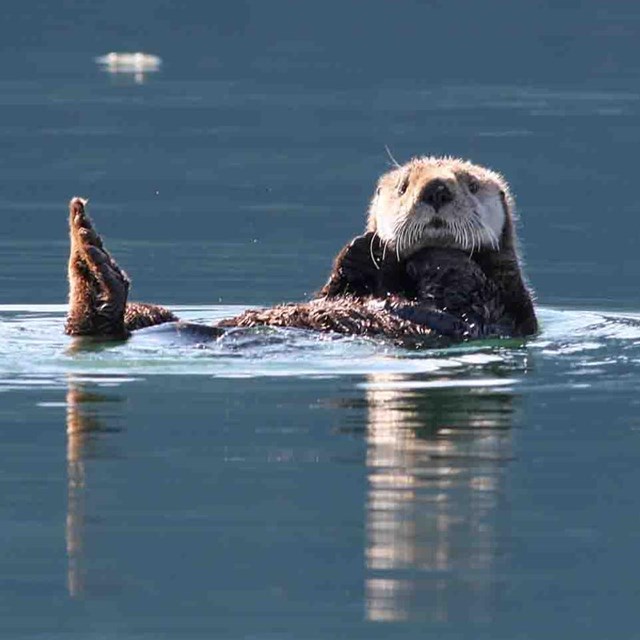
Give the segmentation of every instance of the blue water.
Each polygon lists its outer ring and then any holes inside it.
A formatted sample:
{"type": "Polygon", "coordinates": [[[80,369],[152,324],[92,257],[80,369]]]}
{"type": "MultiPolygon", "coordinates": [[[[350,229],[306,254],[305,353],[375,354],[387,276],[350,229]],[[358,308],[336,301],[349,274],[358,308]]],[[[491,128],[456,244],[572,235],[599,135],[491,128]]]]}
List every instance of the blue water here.
{"type": "MultiPolygon", "coordinates": [[[[378,342],[282,330],[241,330],[215,342],[199,343],[160,328],[141,331],[125,344],[91,344],[62,336],[64,306],[18,305],[0,307],[2,452],[4,580],[2,590],[2,615],[7,634],[54,637],[204,637],[214,632],[226,637],[364,637],[401,631],[487,638],[498,629],[508,637],[533,637],[542,629],[579,629],[587,636],[611,627],[611,612],[633,612],[637,526],[633,517],[640,429],[636,416],[640,346],[640,315],[540,308],[543,334],[526,344],[509,341],[479,342],[445,350],[408,352],[378,342]]],[[[203,321],[237,313],[237,307],[178,307],[184,319],[203,321]]]]}
{"type": "Polygon", "coordinates": [[[640,141],[640,8],[627,2],[537,3],[308,2],[243,0],[228,5],[172,1],[4,0],[0,32],[0,220],[0,636],[10,638],[467,638],[637,638],[638,497],[640,481],[640,327],[637,152],[640,141]],[[376,341],[276,330],[236,331],[215,342],[199,343],[161,328],[142,331],[126,343],[80,343],[64,336],[67,202],[74,194],[90,198],[90,212],[110,249],[133,280],[132,298],[168,304],[187,320],[211,322],[250,306],[305,299],[323,284],[335,252],[362,229],[375,180],[390,164],[385,145],[400,162],[420,154],[458,154],[503,172],[516,194],[526,271],[536,291],[542,331],[534,340],[478,342],[443,350],[406,351],[376,341]],[[162,57],[161,69],[147,73],[110,72],[94,60],[110,51],[143,51],[162,57]]]}

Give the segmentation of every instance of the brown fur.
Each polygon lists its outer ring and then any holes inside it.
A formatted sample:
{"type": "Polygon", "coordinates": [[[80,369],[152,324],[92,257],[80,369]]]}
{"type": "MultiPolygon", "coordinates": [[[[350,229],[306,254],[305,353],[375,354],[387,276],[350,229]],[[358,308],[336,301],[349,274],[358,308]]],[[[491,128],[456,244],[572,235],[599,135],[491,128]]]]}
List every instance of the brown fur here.
{"type": "Polygon", "coordinates": [[[514,319],[514,336],[526,336],[533,335],[538,332],[538,324],[533,304],[532,295],[524,279],[518,254],[514,227],[513,202],[506,193],[502,195],[505,209],[508,213],[504,229],[500,241],[500,251],[483,251],[474,256],[474,260],[479,264],[482,269],[496,284],[500,291],[505,310],[514,319]]]}
{"type": "Polygon", "coordinates": [[[279,305],[271,308],[248,310],[238,316],[221,321],[217,326],[222,327],[244,327],[267,326],[298,328],[352,335],[364,335],[374,337],[385,336],[395,341],[402,341],[419,337],[426,338],[437,338],[429,327],[408,321],[390,312],[394,301],[390,300],[384,302],[373,299],[364,300],[346,296],[341,298],[313,300],[307,303],[295,303],[279,305]]]}
{"type": "Polygon", "coordinates": [[[143,303],[127,303],[130,282],[126,274],[117,264],[107,250],[86,212],[86,200],[77,197],[72,199],[69,205],[70,256],[68,266],[69,292],[69,308],[64,331],[71,336],[99,336],[122,340],[133,330],[179,319],[171,312],[160,306],[143,303]]]}
{"type": "MultiPolygon", "coordinates": [[[[383,336],[405,345],[416,341],[432,345],[443,336],[458,339],[496,335],[528,336],[538,331],[531,296],[523,278],[516,245],[512,197],[502,176],[474,164],[452,159],[419,158],[382,176],[369,212],[368,233],[355,239],[338,254],[328,281],[315,300],[247,311],[207,329],[213,337],[219,335],[217,328],[268,326],[291,327],[356,335],[383,336]],[[477,235],[448,231],[445,223],[430,227],[429,216],[438,214],[450,220],[461,220],[484,211],[490,224],[478,227],[477,235]],[[446,184],[454,196],[443,212],[432,213],[422,194],[434,179],[446,184]],[[402,237],[402,230],[417,224],[424,224],[424,234],[402,237]],[[494,232],[499,223],[501,232],[494,232]],[[470,247],[456,245],[470,243],[470,247]]],[[[68,334],[123,338],[136,329],[178,320],[171,311],[156,305],[127,302],[130,281],[105,248],[86,213],[84,200],[75,197],[70,204],[71,251],[69,264],[70,306],[65,330],[68,334]]]]}
{"type": "MultiPolygon", "coordinates": [[[[468,218],[481,199],[492,202],[494,215],[498,205],[503,213],[503,226],[495,239],[500,241],[495,247],[486,236],[484,244],[475,243],[464,248],[470,253],[470,258],[480,266],[488,279],[495,283],[504,306],[505,321],[513,322],[513,335],[524,336],[536,334],[538,328],[531,293],[524,279],[515,232],[515,203],[506,180],[498,173],[466,161],[454,158],[420,157],[390,171],[380,178],[369,211],[368,230],[380,236],[384,242],[388,236],[398,235],[398,220],[405,221],[407,226],[415,224],[425,213],[419,206],[420,194],[431,180],[442,180],[455,195],[455,200],[438,215],[446,220],[468,218]],[[479,191],[472,194],[468,188],[472,181],[479,191]]],[[[448,231],[432,231],[426,226],[418,244],[409,248],[412,253],[424,246],[440,247],[457,246],[462,238],[453,239],[448,231]]],[[[406,247],[399,247],[390,239],[387,248],[388,253],[398,252],[403,259],[406,247]]]]}
{"type": "MultiPolygon", "coordinates": [[[[241,315],[219,322],[218,327],[241,327],[268,326],[295,327],[353,335],[384,337],[400,345],[434,344],[441,339],[459,339],[513,334],[513,326],[507,318],[498,288],[462,250],[427,248],[420,251],[405,263],[408,280],[412,282],[413,294],[386,294],[382,297],[349,295],[319,298],[310,302],[280,305],[270,308],[244,311],[241,315]]],[[[350,244],[343,257],[358,250],[358,245],[368,245],[372,234],[368,234],[350,244]]],[[[342,271],[342,265],[339,259],[333,271],[342,271]]]]}

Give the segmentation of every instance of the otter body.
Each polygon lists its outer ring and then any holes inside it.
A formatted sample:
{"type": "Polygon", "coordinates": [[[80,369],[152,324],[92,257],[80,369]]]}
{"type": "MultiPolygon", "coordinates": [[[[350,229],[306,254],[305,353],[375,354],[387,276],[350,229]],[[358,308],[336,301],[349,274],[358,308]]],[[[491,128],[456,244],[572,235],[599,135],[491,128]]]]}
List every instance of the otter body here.
{"type": "MultiPolygon", "coordinates": [[[[341,293],[324,296],[306,303],[286,304],[264,309],[248,310],[238,316],[219,322],[217,327],[253,327],[262,325],[311,329],[356,335],[383,336],[401,344],[440,338],[459,340],[484,337],[511,336],[514,332],[513,321],[507,315],[497,286],[467,254],[461,250],[444,248],[423,248],[407,260],[393,265],[393,274],[379,274],[380,279],[394,285],[392,289],[371,282],[367,288],[378,293],[365,294],[341,293]]],[[[361,245],[368,244],[370,233],[351,246],[351,254],[361,245]]],[[[353,288],[364,285],[363,280],[351,284],[353,288]]]]}
{"type": "MultiPolygon", "coordinates": [[[[389,338],[398,344],[436,344],[440,339],[454,340],[498,336],[529,336],[538,330],[530,292],[525,285],[516,251],[512,200],[505,182],[499,175],[471,163],[445,158],[418,158],[382,176],[370,207],[367,233],[354,239],[338,254],[328,281],[314,300],[304,303],[289,303],[265,309],[248,310],[213,327],[199,326],[200,331],[215,338],[230,327],[277,326],[389,338]]],[[[85,211],[85,201],[75,197],[70,204],[71,253],[69,262],[70,304],[65,330],[69,334],[123,339],[136,329],[179,320],[172,312],[158,305],[127,302],[130,281],[105,248],[85,211]]]]}

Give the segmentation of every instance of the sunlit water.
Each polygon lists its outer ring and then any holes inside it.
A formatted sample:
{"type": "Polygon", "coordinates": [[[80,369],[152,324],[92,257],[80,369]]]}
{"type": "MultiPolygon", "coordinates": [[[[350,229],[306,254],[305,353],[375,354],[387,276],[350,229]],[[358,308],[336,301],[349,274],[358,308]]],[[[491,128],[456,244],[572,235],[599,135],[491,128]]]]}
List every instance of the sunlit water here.
{"type": "MultiPolygon", "coordinates": [[[[640,315],[541,308],[542,334],[526,342],[469,343],[448,349],[407,351],[375,341],[284,330],[240,330],[218,341],[201,343],[160,328],[141,331],[124,344],[87,343],[63,336],[64,306],[6,305],[0,308],[0,412],[4,425],[1,520],[5,550],[2,600],[7,628],[58,637],[93,637],[137,637],[141,634],[196,634],[215,631],[250,637],[327,635],[348,629],[351,637],[370,637],[384,630],[376,624],[428,624],[437,634],[464,632],[470,624],[484,634],[498,628],[512,635],[522,628],[521,606],[547,616],[539,628],[564,626],[565,615],[584,632],[601,625],[609,606],[628,607],[631,594],[615,589],[620,580],[628,580],[637,526],[626,521],[625,509],[634,509],[640,439],[640,423],[633,412],[611,413],[608,404],[637,396],[640,349],[640,315]],[[573,420],[572,401],[593,406],[567,431],[564,422],[573,420]],[[598,601],[584,611],[584,598],[598,601]],[[562,611],[552,608],[562,596],[562,611]],[[39,617],[27,616],[35,605],[39,617]]],[[[176,308],[184,320],[209,321],[238,312],[236,306],[176,308]]]]}
{"type": "MultiPolygon", "coordinates": [[[[204,375],[219,378],[274,376],[308,377],[432,375],[437,379],[426,386],[439,387],[437,376],[444,376],[442,386],[450,385],[449,376],[464,376],[463,385],[512,383],[529,386],[541,384],[529,369],[542,366],[558,368],[563,387],[601,385],[613,378],[620,385],[620,368],[640,363],[640,315],[630,313],[559,310],[548,308],[539,310],[542,333],[534,339],[473,341],[443,349],[401,349],[381,340],[278,328],[235,329],[215,341],[177,332],[172,323],[135,332],[127,342],[110,342],[68,338],[63,332],[66,305],[1,305],[0,310],[0,354],[4,376],[0,381],[0,391],[29,385],[49,387],[65,386],[67,376],[105,376],[204,375]],[[507,381],[486,375],[496,371],[512,373],[507,381]]],[[[242,306],[184,306],[172,308],[185,321],[209,325],[242,312],[242,306]]],[[[545,383],[555,385],[559,383],[546,372],[545,383]]]]}

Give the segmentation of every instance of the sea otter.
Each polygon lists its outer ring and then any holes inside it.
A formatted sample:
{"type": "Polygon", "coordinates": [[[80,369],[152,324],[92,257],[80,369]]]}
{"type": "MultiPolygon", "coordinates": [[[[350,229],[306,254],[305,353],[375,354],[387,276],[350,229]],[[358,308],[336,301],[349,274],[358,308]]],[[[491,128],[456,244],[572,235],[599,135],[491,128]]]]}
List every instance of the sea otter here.
{"type": "MultiPolygon", "coordinates": [[[[380,178],[370,206],[366,233],[354,239],[338,254],[328,281],[313,300],[248,311],[210,327],[181,324],[205,336],[217,337],[229,328],[264,325],[300,328],[357,335],[382,336],[401,344],[416,343],[433,344],[440,338],[457,340],[495,336],[529,336],[538,330],[531,295],[524,281],[516,247],[513,200],[506,182],[499,174],[469,162],[451,158],[420,157],[390,171],[380,178]]],[[[64,331],[70,335],[123,339],[133,330],[180,320],[166,308],[152,304],[127,302],[130,282],[105,247],[86,213],[86,201],[74,197],[70,203],[69,311],[64,331]]]]}

